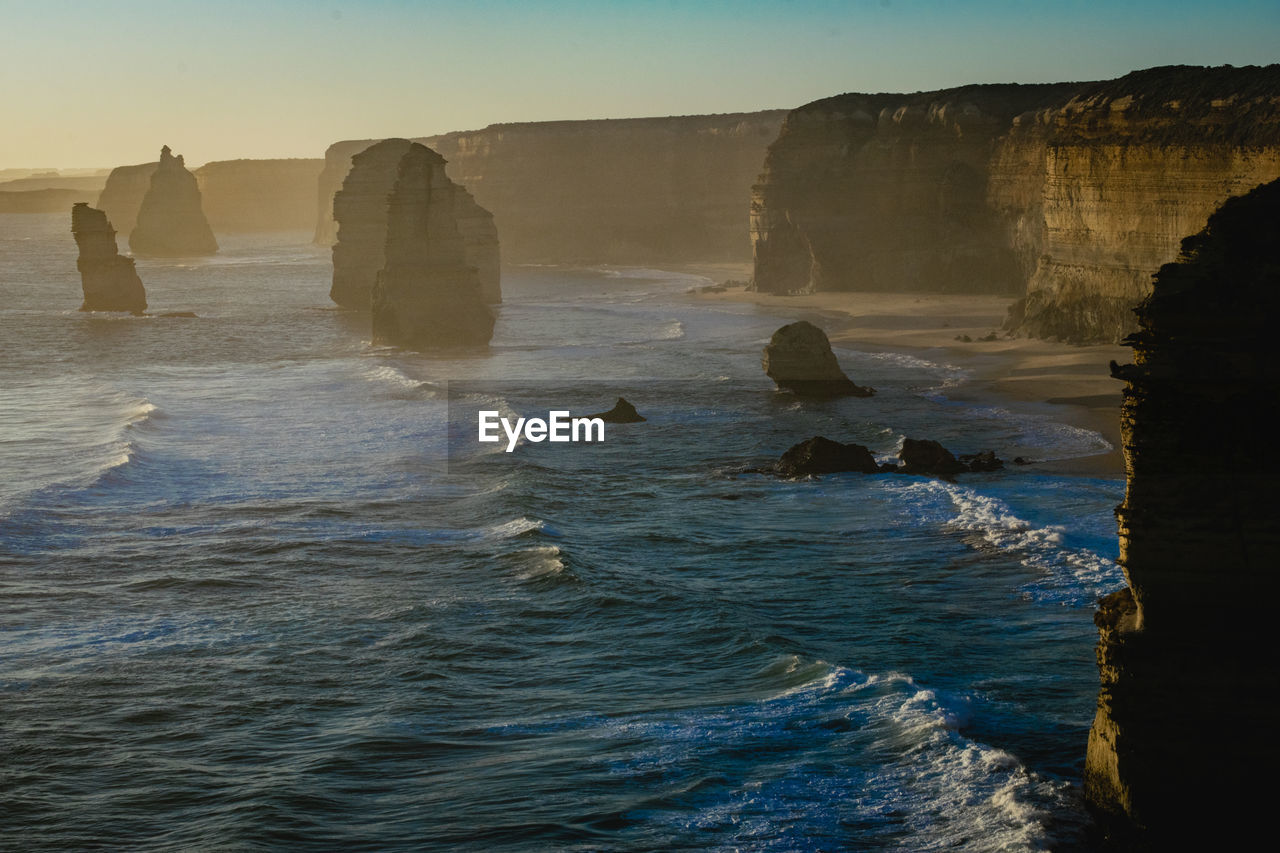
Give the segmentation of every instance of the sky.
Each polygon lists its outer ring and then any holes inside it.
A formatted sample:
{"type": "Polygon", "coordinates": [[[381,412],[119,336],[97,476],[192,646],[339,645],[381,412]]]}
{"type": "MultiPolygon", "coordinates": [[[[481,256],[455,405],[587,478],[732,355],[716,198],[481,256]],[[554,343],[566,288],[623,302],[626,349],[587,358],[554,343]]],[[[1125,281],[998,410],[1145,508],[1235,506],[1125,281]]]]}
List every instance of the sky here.
{"type": "Polygon", "coordinates": [[[221,158],[320,157],[329,143],[342,139],[419,136],[504,122],[718,113],[792,107],[847,91],[917,91],[981,82],[1039,82],[1102,79],[1161,64],[1246,65],[1280,61],[1280,2],[1151,0],[1105,2],[973,0],[771,0],[514,1],[506,0],[228,0],[0,1],[0,168],[110,166],[151,161],[167,143],[193,166],[221,158]]]}

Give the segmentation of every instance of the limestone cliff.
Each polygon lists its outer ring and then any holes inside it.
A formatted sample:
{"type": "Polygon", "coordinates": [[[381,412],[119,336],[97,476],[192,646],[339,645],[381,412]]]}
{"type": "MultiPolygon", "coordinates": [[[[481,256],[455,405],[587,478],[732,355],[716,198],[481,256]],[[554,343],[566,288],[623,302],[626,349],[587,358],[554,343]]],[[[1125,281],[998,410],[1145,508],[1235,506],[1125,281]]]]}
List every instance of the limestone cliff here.
{"type": "Polygon", "coordinates": [[[110,172],[105,185],[98,198],[97,207],[103,211],[122,235],[129,236],[136,224],[138,214],[142,201],[150,187],[152,177],[158,165],[157,161],[143,164],[116,167],[110,172]]]}
{"type": "MultiPolygon", "coordinates": [[[[333,246],[333,277],[330,295],[334,302],[345,307],[361,310],[369,310],[372,290],[378,274],[385,266],[389,196],[397,182],[402,159],[417,143],[404,139],[388,139],[370,146],[355,155],[342,187],[333,199],[334,215],[340,224],[337,242],[333,246]]],[[[478,205],[466,189],[455,186],[448,196],[455,208],[451,214],[463,237],[467,263],[477,269],[486,301],[500,303],[499,242],[492,215],[478,205]]]]}
{"type": "Polygon", "coordinates": [[[1130,309],[1150,290],[1149,276],[1175,257],[1180,237],[1201,227],[1209,213],[1229,196],[1280,176],[1280,65],[1263,68],[1158,67],[1106,82],[1033,86],[974,86],[910,95],[840,95],[793,110],[768,155],[751,203],[756,288],[763,291],[855,290],[984,292],[1026,296],[1011,312],[1008,328],[1017,333],[1076,341],[1115,341],[1132,329],[1130,309]]]}
{"type": "Polygon", "coordinates": [[[215,233],[309,230],[314,227],[314,192],[324,161],[317,159],[248,159],[209,162],[194,171],[207,220],[215,233]]]}
{"type": "Polygon", "coordinates": [[[373,341],[416,349],[487,344],[493,334],[494,318],[484,301],[478,270],[467,263],[465,240],[455,219],[455,186],[445,174],[445,158],[419,144],[411,143],[399,161],[396,181],[388,200],[385,233],[385,265],[378,275],[371,297],[373,341]]]}
{"type": "Polygon", "coordinates": [[[50,189],[15,191],[0,191],[0,213],[52,213],[66,210],[68,206],[82,202],[87,203],[98,194],[92,191],[69,189],[50,189]]]}
{"type": "Polygon", "coordinates": [[[138,212],[137,223],[129,237],[130,248],[138,256],[179,257],[209,255],[217,252],[218,245],[202,210],[201,195],[195,178],[186,168],[181,154],[174,158],[168,146],[163,146],[158,165],[151,177],[150,186],[138,212]]]}
{"type": "Polygon", "coordinates": [[[1102,634],[1098,654],[1102,683],[1085,768],[1086,795],[1115,839],[1134,849],[1248,849],[1238,841],[1270,830],[1270,790],[1265,775],[1280,756],[1273,730],[1280,684],[1268,631],[1280,583],[1275,569],[1280,563],[1280,454],[1276,451],[1274,411],[1280,392],[1280,361],[1274,350],[1272,320],[1280,306],[1280,264],[1275,255],[1280,227],[1280,180],[1224,204],[1201,233],[1183,241],[1180,259],[1159,269],[1152,292],[1136,310],[1140,330],[1130,338],[1136,363],[1112,371],[1127,382],[1122,412],[1122,434],[1128,482],[1124,503],[1118,509],[1120,560],[1130,587],[1105,599],[1096,618],[1102,634]]]}
{"type": "Polygon", "coordinates": [[[119,255],[114,229],[103,211],[89,207],[87,203],[76,203],[72,208],[72,231],[79,250],[77,266],[81,275],[84,300],[80,311],[124,311],[141,314],[147,306],[144,288],[136,272],[133,259],[119,255]]]}
{"type": "MultiPolygon", "coordinates": [[[[450,178],[466,186],[480,205],[492,212],[502,237],[504,258],[517,263],[652,263],[666,261],[743,261],[749,257],[750,247],[745,228],[750,189],[768,144],[774,140],[786,111],[777,110],[752,113],[634,119],[506,124],[418,139],[447,158],[450,178]]],[[[320,180],[317,243],[330,244],[335,238],[330,214],[333,197],[350,167],[350,157],[374,142],[368,140],[335,143],[326,154],[326,166],[320,180]]]]}

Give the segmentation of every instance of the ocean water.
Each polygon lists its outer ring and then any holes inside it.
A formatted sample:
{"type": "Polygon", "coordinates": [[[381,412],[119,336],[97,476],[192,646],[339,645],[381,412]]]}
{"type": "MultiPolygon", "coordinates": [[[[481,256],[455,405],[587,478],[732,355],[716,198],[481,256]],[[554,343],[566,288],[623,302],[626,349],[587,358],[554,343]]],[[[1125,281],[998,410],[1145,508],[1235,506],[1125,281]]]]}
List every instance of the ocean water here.
{"type": "Polygon", "coordinates": [[[851,377],[880,390],[874,398],[803,404],[775,392],[759,368],[760,347],[788,315],[686,298],[700,278],[657,270],[509,268],[492,348],[431,358],[370,345],[366,320],[329,306],[329,256],[301,234],[225,237],[216,259],[138,262],[153,312],[196,311],[197,319],[84,315],[66,216],[0,216],[0,701],[0,846],[7,849],[254,850],[1031,850],[1079,848],[1089,831],[1079,781],[1097,687],[1093,601],[1120,585],[1112,508],[1122,499],[1123,481],[1049,475],[1033,466],[942,480],[849,474],[793,482],[748,472],[811,434],[858,441],[890,457],[904,436],[936,438],[954,450],[1065,459],[1107,449],[1101,436],[1056,421],[1052,409],[974,407],[947,397],[967,376],[942,358],[837,350],[851,377]],[[602,411],[626,395],[650,420],[609,427],[602,445],[522,444],[512,453],[468,440],[469,409],[602,411]]]}

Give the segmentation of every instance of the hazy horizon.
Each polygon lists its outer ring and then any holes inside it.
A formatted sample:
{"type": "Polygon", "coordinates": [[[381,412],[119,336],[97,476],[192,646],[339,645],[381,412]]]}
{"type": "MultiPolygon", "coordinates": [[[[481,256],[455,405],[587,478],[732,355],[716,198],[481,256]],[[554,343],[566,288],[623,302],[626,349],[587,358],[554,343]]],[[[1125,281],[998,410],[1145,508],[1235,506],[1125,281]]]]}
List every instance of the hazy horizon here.
{"type": "Polygon", "coordinates": [[[424,136],[508,122],[624,118],[786,109],[847,91],[919,91],[976,83],[1029,83],[1114,78],[1136,69],[1162,65],[1260,65],[1275,61],[1280,7],[1241,0],[1219,4],[1134,2],[1103,10],[1075,1],[1035,10],[1006,0],[982,0],[963,9],[925,0],[866,0],[862,2],[664,2],[515,4],[501,0],[423,6],[402,0],[309,4],[288,0],[264,9],[248,3],[125,2],[108,9],[63,2],[36,6],[0,0],[0,19],[12,39],[0,62],[5,80],[3,108],[13,127],[0,141],[0,168],[101,168],[150,161],[166,143],[193,165],[215,160],[318,157],[337,139],[424,136]]]}

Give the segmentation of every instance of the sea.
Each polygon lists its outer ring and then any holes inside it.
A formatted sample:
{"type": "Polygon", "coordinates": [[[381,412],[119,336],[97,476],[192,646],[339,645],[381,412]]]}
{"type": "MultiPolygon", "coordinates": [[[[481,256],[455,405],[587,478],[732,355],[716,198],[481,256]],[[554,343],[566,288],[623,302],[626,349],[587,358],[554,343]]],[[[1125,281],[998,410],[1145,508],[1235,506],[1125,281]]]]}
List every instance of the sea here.
{"type": "Polygon", "coordinates": [[[847,373],[877,395],[808,403],[777,391],[760,369],[761,348],[780,324],[806,318],[836,332],[840,318],[689,297],[707,278],[657,269],[508,266],[491,347],[426,356],[372,344],[368,319],[329,302],[330,255],[302,233],[223,235],[217,257],[138,261],[152,316],[85,314],[67,215],[0,215],[0,848],[9,850],[896,851],[1085,849],[1093,831],[1080,794],[1083,759],[1097,694],[1095,600],[1122,585],[1113,512],[1124,480],[1059,474],[1039,464],[943,480],[890,474],[784,479],[755,471],[812,434],[861,443],[889,460],[905,437],[936,439],[952,450],[1061,461],[1109,450],[1102,435],[1067,424],[1055,408],[959,402],[968,374],[939,352],[835,351],[847,373]],[[604,411],[622,395],[648,420],[607,426],[604,442],[480,444],[471,417],[480,407],[523,416],[604,411]]]}

